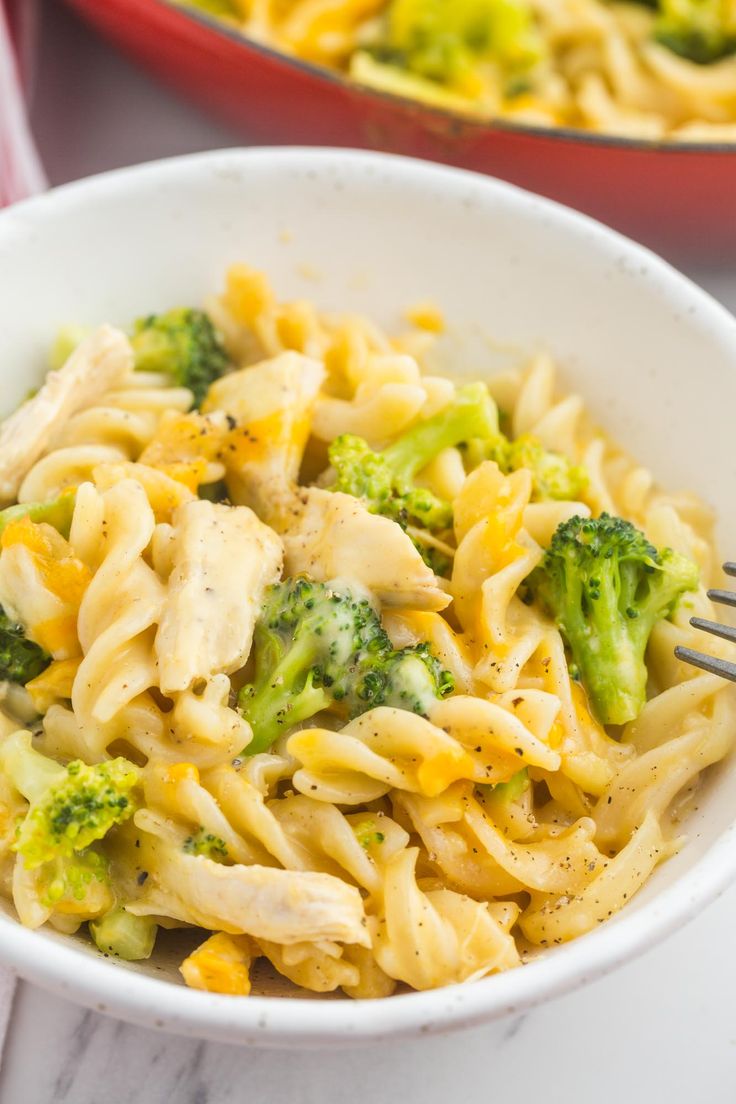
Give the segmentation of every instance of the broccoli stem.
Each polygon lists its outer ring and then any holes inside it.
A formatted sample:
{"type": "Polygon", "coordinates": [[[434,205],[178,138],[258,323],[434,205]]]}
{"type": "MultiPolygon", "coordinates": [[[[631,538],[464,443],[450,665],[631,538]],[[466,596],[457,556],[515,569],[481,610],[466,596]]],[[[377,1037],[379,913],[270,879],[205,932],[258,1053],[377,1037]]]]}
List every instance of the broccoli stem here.
{"type": "Polygon", "coordinates": [[[484,384],[474,383],[460,388],[453,402],[434,416],[416,425],[380,453],[391,469],[398,483],[410,484],[416,475],[443,450],[474,438],[489,438],[498,433],[497,417],[495,407],[484,384]]]}
{"type": "Polygon", "coordinates": [[[61,493],[56,499],[45,502],[35,502],[19,503],[0,510],[0,535],[11,523],[27,517],[34,523],[46,523],[52,526],[64,537],[68,538],[72,521],[76,499],[76,492],[73,488],[61,493]]]}
{"type": "Polygon", "coordinates": [[[565,638],[597,719],[605,724],[622,725],[636,718],[646,702],[647,670],[644,653],[655,623],[671,614],[683,594],[698,587],[698,568],[689,558],[670,549],[657,550],[640,530],[624,519],[603,514],[596,518],[573,517],[559,525],[540,565],[530,575],[527,584],[530,594],[538,598],[548,613],[552,615],[565,638]]]}
{"type": "Polygon", "coordinates": [[[586,639],[587,647],[576,646],[573,650],[582,681],[594,703],[605,702],[605,719],[608,724],[623,724],[638,714],[645,699],[648,676],[647,668],[643,658],[644,648],[632,621],[622,621],[613,578],[603,575],[598,598],[587,605],[587,627],[581,625],[573,639],[586,639]]]}
{"type": "Polygon", "coordinates": [[[313,687],[311,674],[302,691],[295,696],[283,694],[278,691],[270,695],[266,693],[252,699],[252,711],[247,705],[244,712],[247,720],[249,715],[258,716],[257,733],[247,748],[247,754],[252,755],[265,751],[285,732],[297,724],[309,719],[317,713],[329,707],[331,700],[322,688],[313,687]]]}
{"type": "MultiPolygon", "coordinates": [[[[316,652],[313,641],[307,638],[296,641],[263,684],[243,702],[244,717],[254,726],[254,738],[247,748],[249,756],[267,750],[285,731],[329,707],[331,699],[322,687],[313,686],[314,672],[310,669],[315,662],[316,652]],[[306,669],[308,673],[302,689],[294,691],[306,669]]],[[[262,660],[257,667],[262,668],[264,664],[262,660]]]]}
{"type": "Polygon", "coordinates": [[[119,906],[104,914],[101,918],[89,922],[90,932],[99,950],[106,954],[112,954],[126,961],[138,961],[148,959],[153,951],[158,928],[156,922],[149,916],[137,916],[127,911],[124,907],[119,906]]]}

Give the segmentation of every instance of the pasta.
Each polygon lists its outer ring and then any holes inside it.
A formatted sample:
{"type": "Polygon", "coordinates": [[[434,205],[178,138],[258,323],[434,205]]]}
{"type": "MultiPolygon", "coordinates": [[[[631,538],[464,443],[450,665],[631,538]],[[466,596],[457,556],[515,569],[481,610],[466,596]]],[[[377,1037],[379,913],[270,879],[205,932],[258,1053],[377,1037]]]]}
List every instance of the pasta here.
{"type": "Polygon", "coordinates": [[[250,38],[310,62],[342,71],[357,83],[470,117],[497,118],[534,126],[579,128],[599,133],[648,140],[674,139],[683,142],[728,142],[736,140],[736,8],[731,0],[461,0],[294,0],[290,2],[225,0],[214,9],[210,0],[178,0],[186,5],[220,17],[250,38]]]}
{"type": "Polygon", "coordinates": [[[180,971],[192,988],[246,998],[259,958],[299,989],[362,999],[467,982],[516,967],[553,946],[584,935],[619,910],[682,843],[686,809],[709,769],[729,755],[736,730],[736,706],[731,687],[676,660],[674,647],[694,642],[689,612],[710,613],[706,589],[718,562],[708,510],[689,495],[668,493],[590,421],[579,396],[557,394],[555,366],[544,354],[485,384],[458,385],[424,367],[444,323],[427,305],[409,312],[414,329],[393,339],[364,319],[323,313],[308,303],[279,303],[263,275],[236,265],[204,314],[185,310],[146,320],[166,354],[158,372],[139,367],[139,339],[106,326],[87,337],[44,387],[0,428],[0,462],[6,506],[0,513],[0,883],[23,924],[73,933],[86,923],[98,948],[123,958],[144,959],[171,926],[202,930],[180,971]],[[628,607],[596,621],[604,583],[594,579],[580,600],[597,663],[586,665],[570,611],[572,583],[556,608],[545,596],[555,557],[611,537],[604,560],[615,564],[620,540],[644,559],[646,578],[667,567],[681,581],[650,619],[640,697],[621,712],[618,683],[638,683],[634,660],[621,658],[646,611],[647,586],[636,584],[628,607]],[[208,387],[181,374],[191,326],[222,350],[208,387]],[[70,403],[69,381],[95,380],[70,403]],[[44,433],[24,432],[41,410],[44,433]],[[616,630],[617,647],[607,656],[607,632],[616,630]],[[613,670],[616,692],[597,677],[613,670]]]}

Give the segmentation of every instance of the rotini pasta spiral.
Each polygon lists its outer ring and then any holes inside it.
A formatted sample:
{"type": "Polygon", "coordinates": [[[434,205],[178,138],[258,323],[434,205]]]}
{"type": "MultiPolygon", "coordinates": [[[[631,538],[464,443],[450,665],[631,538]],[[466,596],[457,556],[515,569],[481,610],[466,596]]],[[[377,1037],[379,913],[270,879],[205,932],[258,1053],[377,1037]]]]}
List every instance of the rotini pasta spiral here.
{"type": "Polygon", "coordinates": [[[54,448],[39,460],[26,475],[18,492],[18,502],[47,501],[67,488],[92,479],[97,466],[138,459],[155,435],[160,422],[171,411],[187,411],[191,405],[193,397],[189,389],[167,386],[167,377],[151,373],[130,372],[118,381],[120,386],[101,395],[99,406],[85,404],[85,408],[64,423],[54,441],[54,448]]]}
{"type": "Polygon", "coordinates": [[[134,480],[125,480],[101,494],[88,483],[79,488],[70,538],[71,544],[95,572],[80,605],[78,620],[79,639],[84,657],[74,680],[71,699],[75,714],[82,720],[109,721],[124,706],[156,683],[156,665],[153,648],[155,628],[163,610],[165,591],[162,582],[143,557],[153,535],[155,519],[142,486],[134,480]]]}

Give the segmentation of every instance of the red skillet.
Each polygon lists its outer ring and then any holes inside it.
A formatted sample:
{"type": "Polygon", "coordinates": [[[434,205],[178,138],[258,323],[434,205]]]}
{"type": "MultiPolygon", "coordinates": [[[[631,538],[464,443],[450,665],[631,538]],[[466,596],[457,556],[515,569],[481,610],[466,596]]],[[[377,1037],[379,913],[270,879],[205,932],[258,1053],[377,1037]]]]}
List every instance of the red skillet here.
{"type": "Polygon", "coordinates": [[[334,73],[284,56],[251,42],[227,28],[162,0],[67,0],[91,24],[157,76],[238,128],[249,142],[318,144],[381,149],[420,157],[492,174],[580,209],[675,257],[725,263],[736,260],[736,144],[665,144],[601,137],[573,131],[554,131],[472,121],[407,100],[361,88],[334,73]]]}

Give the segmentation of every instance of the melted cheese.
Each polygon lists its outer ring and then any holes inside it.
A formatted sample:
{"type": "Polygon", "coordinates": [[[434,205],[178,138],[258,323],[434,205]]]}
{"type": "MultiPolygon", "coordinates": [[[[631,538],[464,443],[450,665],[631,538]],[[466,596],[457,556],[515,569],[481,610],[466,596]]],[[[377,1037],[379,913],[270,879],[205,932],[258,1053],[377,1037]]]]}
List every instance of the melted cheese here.
{"type": "Polygon", "coordinates": [[[220,932],[211,937],[182,962],[180,970],[187,984],[191,987],[202,990],[236,996],[244,996],[249,994],[251,988],[249,970],[251,960],[250,945],[248,939],[235,937],[220,932]]]}

